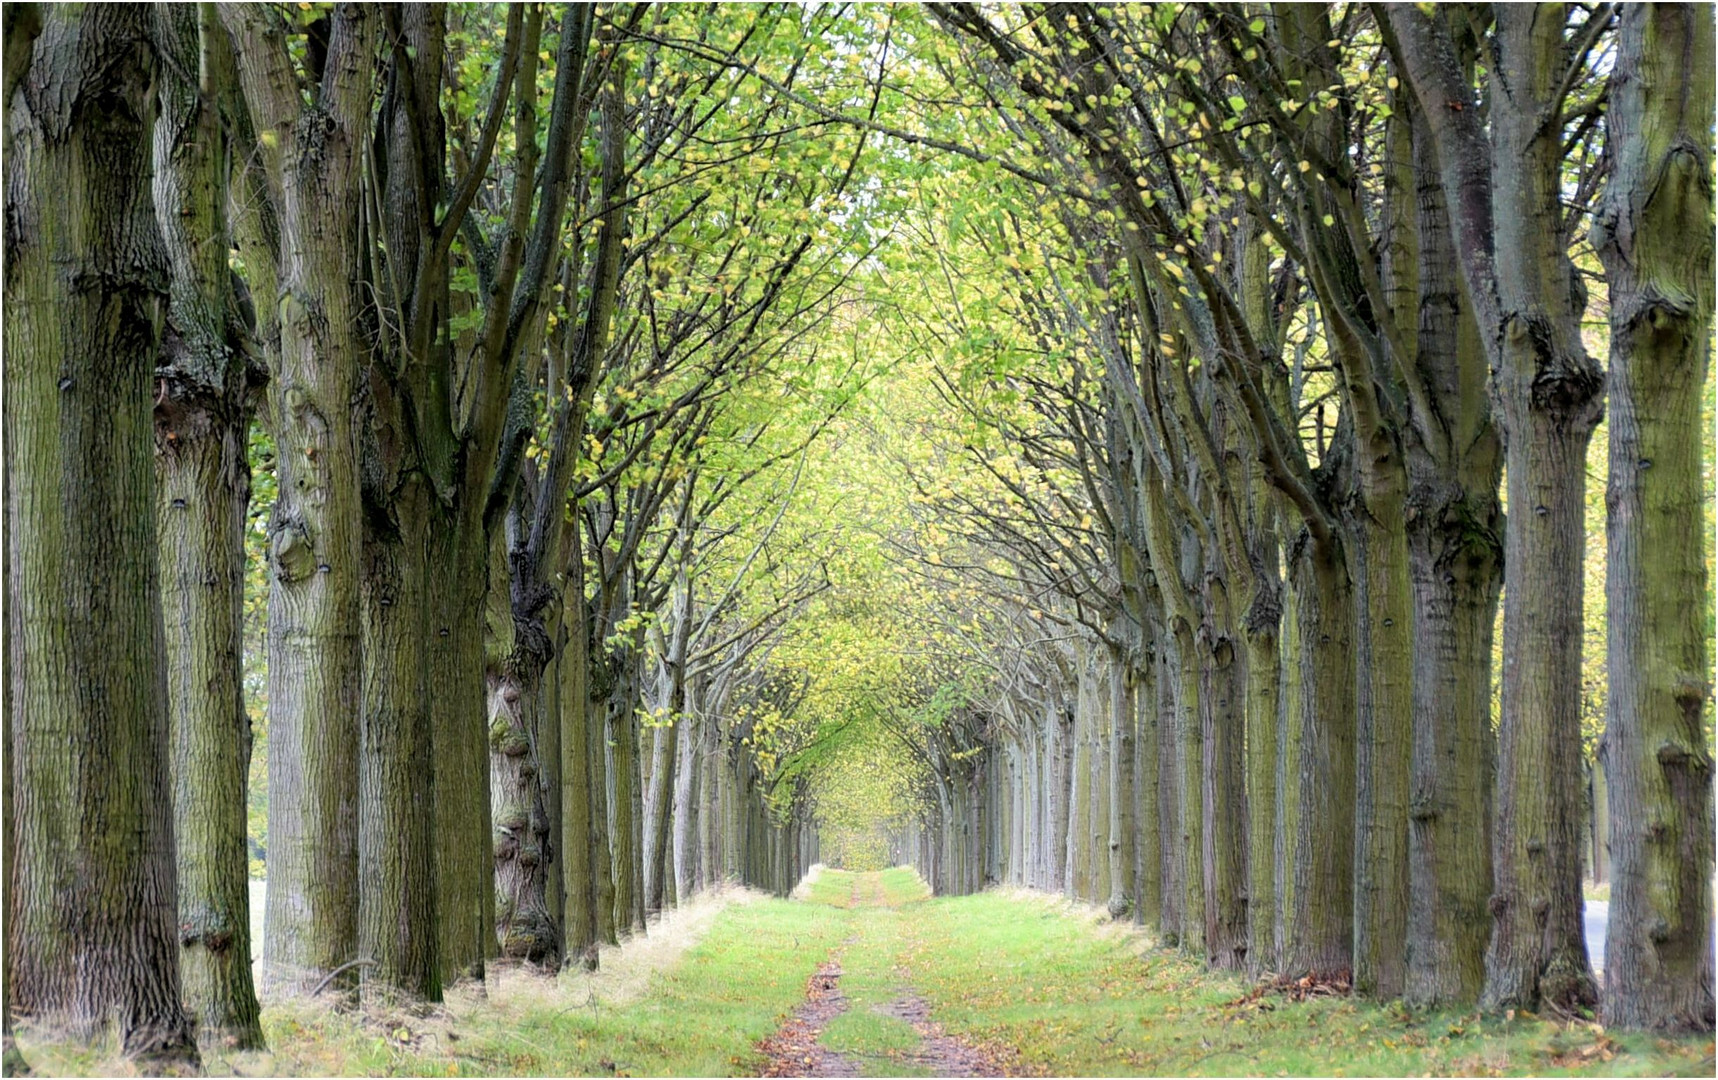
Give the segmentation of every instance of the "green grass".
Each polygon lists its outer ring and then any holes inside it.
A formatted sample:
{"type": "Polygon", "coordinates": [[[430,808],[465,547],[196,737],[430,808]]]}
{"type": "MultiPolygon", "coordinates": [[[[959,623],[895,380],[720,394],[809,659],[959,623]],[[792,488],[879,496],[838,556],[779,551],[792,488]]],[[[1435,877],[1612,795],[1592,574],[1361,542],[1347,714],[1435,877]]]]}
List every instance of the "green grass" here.
{"type": "Polygon", "coordinates": [[[1446,1014],[1414,1014],[1353,999],[1326,998],[1298,1004],[1273,995],[1263,998],[1269,1009],[1240,1003],[1248,988],[1240,979],[1211,973],[1179,952],[1148,948],[1140,935],[1115,929],[1060,903],[994,892],[972,897],[935,900],[902,924],[913,980],[948,1030],[1019,1048],[1023,1067],[1063,1075],[1712,1075],[1714,1046],[1710,1038],[1661,1039],[1646,1035],[1619,1036],[1522,1017],[1512,1022],[1446,1014]]]}
{"type": "MultiPolygon", "coordinates": [[[[265,1007],[263,1019],[269,1054],[205,1054],[205,1065],[211,1075],[552,1075],[715,1076],[755,1074],[765,1061],[754,1047],[803,1001],[808,978],[847,934],[848,915],[828,906],[758,898],[720,911],[704,937],[667,969],[639,975],[641,986],[610,994],[600,976],[594,983],[577,975],[552,979],[516,973],[492,988],[487,996],[453,993],[447,1007],[423,1016],[374,1010],[333,1012],[318,1002],[265,1007]]],[[[25,1030],[18,1042],[36,1072],[48,1075],[107,1075],[136,1072],[110,1046],[82,1047],[48,1040],[25,1030]]]]}
{"type": "MultiPolygon", "coordinates": [[[[754,1047],[803,1001],[808,977],[832,954],[839,958],[850,1008],[825,1029],[822,1043],[875,1075],[917,1075],[913,1026],[877,1010],[911,992],[923,996],[946,1031],[1019,1054],[1003,1056],[1027,1072],[1063,1075],[1713,1075],[1713,1040],[1610,1035],[1587,1026],[1405,1011],[1336,997],[1296,1004],[1273,994],[1249,1001],[1243,980],[1211,973],[1177,951],[1154,949],[1140,932],[1101,919],[1096,911],[1017,891],[933,900],[913,870],[901,868],[862,875],[824,869],[802,891],[808,903],[759,898],[720,909],[695,905],[641,944],[605,956],[605,975],[551,979],[515,974],[492,986],[487,998],[467,992],[428,1014],[330,1011],[320,1005],[273,1006],[263,1014],[272,1054],[207,1057],[211,1075],[755,1075],[765,1063],[754,1047]]],[[[50,1042],[26,1028],[18,1041],[37,1072],[58,1075],[128,1072],[110,1046],[80,1047],[50,1042]]]]}

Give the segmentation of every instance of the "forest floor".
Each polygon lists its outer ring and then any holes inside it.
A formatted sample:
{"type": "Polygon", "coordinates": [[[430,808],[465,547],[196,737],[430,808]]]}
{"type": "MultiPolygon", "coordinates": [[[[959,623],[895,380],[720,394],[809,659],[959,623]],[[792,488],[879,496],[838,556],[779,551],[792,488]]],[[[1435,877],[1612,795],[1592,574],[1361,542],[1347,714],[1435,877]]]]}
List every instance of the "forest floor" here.
{"type": "MultiPolygon", "coordinates": [[[[1713,1040],[1613,1034],[1591,1024],[1417,1013],[1333,995],[1300,1000],[1217,973],[1088,907],[1017,889],[935,900],[912,870],[860,874],[820,869],[787,901],[737,889],[701,897],[651,926],[649,935],[603,952],[601,972],[550,978],[516,970],[492,972],[487,985],[454,988],[443,1006],[416,1010],[330,1009],[327,1002],[272,1003],[263,1010],[269,1053],[205,1052],[210,1075],[820,1075],[1469,1075],[1712,1076],[1713,1040]]],[[[39,1075],[109,1075],[129,1071],[110,1048],[72,1048],[25,1029],[18,1043],[39,1075]]]]}

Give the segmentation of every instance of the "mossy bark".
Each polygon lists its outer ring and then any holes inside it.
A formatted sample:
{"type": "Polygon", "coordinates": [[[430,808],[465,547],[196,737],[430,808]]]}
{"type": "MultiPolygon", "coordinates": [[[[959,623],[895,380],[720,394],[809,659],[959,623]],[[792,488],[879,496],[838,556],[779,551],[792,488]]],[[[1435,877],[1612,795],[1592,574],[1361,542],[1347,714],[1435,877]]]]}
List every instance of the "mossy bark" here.
{"type": "Polygon", "coordinates": [[[6,102],[5,431],[8,846],[6,988],[12,1013],[89,1035],[115,1021],[123,1050],[146,1070],[197,1070],[198,1054],[181,996],[168,706],[158,555],[152,402],[166,264],[150,196],[154,58],[150,40],[153,12],[139,6],[48,7],[25,72],[6,102]]]}
{"type": "Polygon", "coordinates": [[[254,374],[245,360],[250,352],[228,263],[227,174],[216,80],[232,77],[223,29],[189,5],[172,5],[157,11],[156,46],[169,61],[158,72],[161,113],[155,129],[154,202],[169,269],[169,301],[155,404],[157,504],[178,878],[182,994],[203,1042],[245,1049],[261,1047],[263,1040],[252,976],[246,840],[246,789],[253,733],[242,697],[244,533],[250,486],[247,450],[254,374]],[[203,86],[189,78],[201,69],[203,86]]]}
{"type": "Polygon", "coordinates": [[[1410,895],[1405,1000],[1416,1007],[1469,1007],[1482,990],[1492,884],[1489,797],[1494,741],[1491,725],[1491,668],[1496,609],[1502,573],[1501,510],[1497,495],[1503,450],[1490,419],[1485,358],[1472,312],[1461,293],[1445,196],[1429,134],[1416,112],[1410,157],[1416,190],[1417,363],[1440,410],[1440,418],[1416,418],[1405,439],[1410,484],[1406,517],[1414,618],[1413,751],[1409,813],[1410,895]],[[1453,424],[1440,454],[1421,433],[1422,423],[1453,424]]]}
{"type": "Polygon", "coordinates": [[[1605,760],[1614,878],[1606,948],[1603,1018],[1610,1026],[1711,1032],[1714,1024],[1713,918],[1713,761],[1705,711],[1711,690],[1710,584],[1703,552],[1703,451],[1710,438],[1700,416],[1710,361],[1714,284],[1712,149],[1714,25],[1710,6],[1642,5],[1623,10],[1606,136],[1614,170],[1593,234],[1610,286],[1611,324],[1607,579],[1609,697],[1605,760]]]}
{"type": "Polygon", "coordinates": [[[1283,963],[1287,975],[1340,978],[1352,972],[1355,774],[1354,629],[1352,588],[1339,542],[1302,537],[1291,561],[1298,621],[1300,718],[1291,919],[1283,963]]]}
{"type": "Polygon", "coordinates": [[[324,87],[313,107],[305,105],[284,32],[258,9],[223,8],[277,212],[280,352],[270,383],[268,411],[277,448],[278,500],[268,523],[269,617],[269,887],[265,920],[265,978],[281,990],[307,990],[355,957],[357,942],[357,863],[361,624],[360,606],[361,518],[354,404],[365,350],[357,329],[359,161],[370,118],[370,51],[376,35],[376,13],[356,5],[339,5],[332,14],[324,87]]]}
{"type": "Polygon", "coordinates": [[[1491,1009],[1584,1008],[1598,999],[1584,941],[1580,871],[1580,706],[1586,449],[1603,407],[1601,374],[1581,343],[1585,294],[1569,256],[1570,237],[1564,228],[1562,98],[1568,61],[1564,20],[1539,5],[1497,7],[1484,122],[1470,75],[1442,15],[1402,4],[1388,11],[1398,57],[1412,84],[1436,152],[1454,229],[1465,299],[1472,305],[1490,365],[1492,391],[1506,446],[1507,501],[1502,684],[1492,858],[1495,877],[1482,1006],[1491,1009]]]}

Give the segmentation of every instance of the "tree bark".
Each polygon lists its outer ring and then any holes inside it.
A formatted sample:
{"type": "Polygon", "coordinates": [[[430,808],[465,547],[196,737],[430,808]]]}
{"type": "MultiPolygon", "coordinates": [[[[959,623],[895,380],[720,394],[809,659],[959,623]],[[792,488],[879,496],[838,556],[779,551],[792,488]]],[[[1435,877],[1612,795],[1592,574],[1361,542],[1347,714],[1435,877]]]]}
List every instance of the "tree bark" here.
{"type": "MultiPolygon", "coordinates": [[[[283,990],[308,989],[353,958],[357,947],[357,825],[361,633],[360,597],[361,527],[356,426],[352,414],[365,347],[357,332],[359,157],[368,132],[375,14],[363,6],[342,4],[333,12],[324,82],[316,106],[305,107],[283,30],[260,9],[225,7],[221,15],[233,36],[239,69],[278,213],[280,354],[269,393],[278,463],[278,500],[269,521],[269,875],[265,937],[266,979],[283,990]]],[[[356,972],[341,976],[344,986],[355,982],[356,972]]]]}
{"type": "Polygon", "coordinates": [[[176,4],[157,10],[156,46],[169,61],[158,71],[161,113],[154,132],[154,202],[169,267],[169,303],[155,406],[157,505],[177,858],[182,994],[202,1040],[244,1049],[262,1047],[260,1012],[252,980],[246,837],[246,788],[253,734],[242,697],[244,532],[249,493],[250,354],[227,259],[227,169],[216,80],[232,76],[223,27],[200,24],[197,8],[176,4]],[[202,70],[204,86],[188,76],[202,70]]]}
{"type": "Polygon", "coordinates": [[[141,7],[90,5],[48,8],[25,71],[7,101],[5,395],[8,844],[6,988],[13,1013],[89,1035],[115,1020],[123,1050],[145,1070],[198,1070],[198,1051],[181,998],[174,832],[168,757],[169,713],[158,555],[151,375],[157,361],[166,265],[150,193],[154,58],[150,11],[141,7]]]}
{"type": "Polygon", "coordinates": [[[1413,751],[1409,818],[1410,894],[1404,1000],[1417,1007],[1470,1007],[1482,992],[1492,881],[1489,794],[1493,756],[1491,669],[1497,599],[1502,576],[1501,509],[1497,498],[1502,448],[1490,418],[1485,360],[1472,310],[1463,298],[1442,181],[1426,124],[1416,113],[1410,154],[1417,199],[1416,225],[1418,314],[1416,333],[1417,364],[1439,409],[1438,417],[1415,417],[1404,439],[1410,483],[1406,513],[1409,569],[1414,594],[1413,751]],[[1421,424],[1437,424],[1446,451],[1437,454],[1420,434],[1421,424]]]}
{"type": "Polygon", "coordinates": [[[1631,5],[1623,9],[1606,134],[1615,165],[1593,235],[1609,284],[1611,332],[1607,579],[1609,697],[1605,761],[1615,870],[1606,946],[1603,1018],[1609,1026],[1711,1032],[1714,1024],[1713,920],[1713,765],[1705,718],[1712,658],[1707,633],[1711,589],[1703,553],[1703,390],[1710,363],[1714,282],[1712,159],[1714,28],[1710,6],[1631,5]]]}
{"type": "Polygon", "coordinates": [[[1107,905],[1112,918],[1120,919],[1130,915],[1136,902],[1137,888],[1134,882],[1135,845],[1138,834],[1134,785],[1136,704],[1124,654],[1112,653],[1109,668],[1111,746],[1109,756],[1109,819],[1108,844],[1110,887],[1107,905]]]}
{"type": "Polygon", "coordinates": [[[1352,594],[1345,560],[1334,539],[1325,544],[1304,536],[1290,564],[1296,583],[1300,677],[1298,792],[1293,868],[1292,918],[1284,964],[1287,975],[1328,979],[1348,976],[1352,969],[1355,772],[1354,624],[1352,594]]]}
{"type": "Polygon", "coordinates": [[[389,518],[368,514],[361,576],[364,678],[360,730],[358,825],[358,949],[374,964],[362,973],[364,994],[382,1002],[398,992],[431,1002],[441,998],[434,841],[436,816],[434,797],[435,760],[429,711],[425,628],[428,612],[428,587],[425,577],[429,494],[422,474],[414,471],[403,477],[404,486],[387,508],[389,518]]]}
{"type": "Polygon", "coordinates": [[[1389,8],[1389,24],[1435,146],[1455,228],[1464,292],[1475,313],[1492,372],[1492,389],[1505,438],[1508,514],[1505,527],[1504,662],[1493,843],[1495,889],[1489,904],[1494,919],[1481,1004],[1488,1009],[1582,1008],[1597,1003],[1581,918],[1579,713],[1586,449],[1603,408],[1601,374],[1583,349],[1580,326],[1585,300],[1570,259],[1562,215],[1562,96],[1568,62],[1563,9],[1552,5],[1498,6],[1486,126],[1482,126],[1474,90],[1442,20],[1408,4],[1389,8]]]}

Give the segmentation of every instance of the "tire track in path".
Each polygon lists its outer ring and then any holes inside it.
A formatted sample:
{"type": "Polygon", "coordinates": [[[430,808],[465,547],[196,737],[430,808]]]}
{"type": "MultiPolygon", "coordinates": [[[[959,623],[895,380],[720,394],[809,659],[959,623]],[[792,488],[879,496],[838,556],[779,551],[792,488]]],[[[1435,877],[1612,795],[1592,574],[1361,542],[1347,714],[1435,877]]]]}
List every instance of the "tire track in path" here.
{"type": "Polygon", "coordinates": [[[758,1046],[770,1059],[762,1075],[766,1077],[858,1077],[862,1074],[858,1063],[823,1046],[818,1039],[829,1022],[847,1010],[850,1003],[839,987],[842,970],[837,955],[832,955],[812,976],[808,983],[806,1000],[775,1034],[762,1041],[758,1046]]]}
{"type": "MultiPolygon", "coordinates": [[[[873,1055],[836,1052],[823,1044],[822,1035],[830,1023],[853,1005],[839,985],[843,973],[840,958],[845,950],[866,948],[864,932],[859,927],[808,980],[806,1000],[775,1033],[757,1045],[768,1058],[763,1077],[857,1077],[865,1074],[859,1059],[873,1055]]],[[[890,1050],[886,1058],[897,1065],[905,1064],[939,1077],[1000,1077],[1020,1074],[1011,1065],[1019,1055],[1009,1047],[976,1045],[950,1033],[932,1019],[930,1005],[910,984],[910,971],[898,966],[895,973],[902,980],[896,996],[891,1001],[871,1005],[871,1011],[908,1024],[918,1036],[918,1045],[909,1051],[890,1050]]],[[[855,874],[844,906],[850,910],[869,907],[880,916],[890,906],[880,873],[855,874]]],[[[868,919],[868,913],[857,913],[855,919],[868,919]]],[[[873,920],[870,929],[879,930],[882,925],[873,920]]]]}

